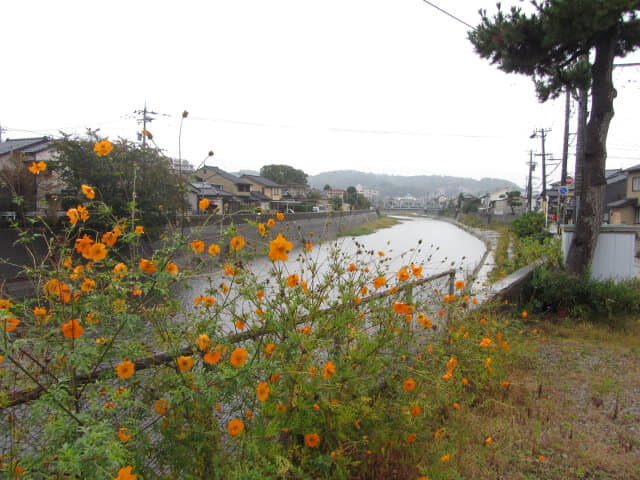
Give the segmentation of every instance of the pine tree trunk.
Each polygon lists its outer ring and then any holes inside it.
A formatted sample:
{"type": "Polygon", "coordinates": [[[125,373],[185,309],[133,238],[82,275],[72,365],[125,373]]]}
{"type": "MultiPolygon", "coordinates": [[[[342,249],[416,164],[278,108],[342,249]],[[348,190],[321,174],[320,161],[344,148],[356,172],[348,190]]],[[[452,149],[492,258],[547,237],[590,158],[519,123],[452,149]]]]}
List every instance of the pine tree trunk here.
{"type": "Polygon", "coordinates": [[[597,42],[595,50],[595,59],[592,69],[592,104],[590,117],[587,127],[584,148],[583,180],[579,214],[573,239],[568,253],[566,262],[569,272],[574,275],[582,275],[590,265],[594,254],[603,218],[605,186],[606,142],[609,126],[614,114],[613,101],[616,95],[612,80],[613,64],[617,35],[613,29],[608,35],[597,42]]]}

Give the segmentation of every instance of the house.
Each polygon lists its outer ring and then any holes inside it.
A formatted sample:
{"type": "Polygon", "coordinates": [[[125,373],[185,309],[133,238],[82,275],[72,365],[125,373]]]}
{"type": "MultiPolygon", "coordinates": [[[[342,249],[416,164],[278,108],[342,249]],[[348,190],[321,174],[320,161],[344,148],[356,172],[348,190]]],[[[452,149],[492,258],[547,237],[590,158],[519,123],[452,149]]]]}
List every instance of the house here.
{"type": "Polygon", "coordinates": [[[283,187],[269,179],[256,175],[243,174],[240,178],[252,184],[251,188],[251,192],[259,192],[272,200],[276,201],[280,200],[283,192],[283,187]]]}
{"type": "Polygon", "coordinates": [[[640,164],[634,166],[617,173],[612,179],[617,180],[611,182],[612,187],[609,189],[609,181],[607,186],[609,191],[609,199],[614,198],[611,202],[605,203],[611,224],[628,224],[626,225],[640,224],[640,164]]]}
{"type": "Polygon", "coordinates": [[[211,184],[215,186],[219,186],[222,190],[233,193],[239,200],[249,202],[252,183],[242,179],[220,169],[220,168],[205,165],[193,173],[195,180],[199,182],[203,182],[211,184]]]}
{"type": "MultiPolygon", "coordinates": [[[[63,183],[59,179],[49,168],[34,176],[27,168],[34,162],[41,162],[49,163],[57,157],[50,137],[34,137],[34,138],[8,139],[0,143],[0,175],[12,185],[25,200],[25,209],[30,214],[38,215],[49,214],[53,216],[61,207],[58,196],[63,187],[63,183]]],[[[15,210],[15,205],[12,200],[14,192],[8,191],[7,187],[3,187],[0,196],[0,211],[8,211],[15,210]]]]}
{"type": "Polygon", "coordinates": [[[503,215],[511,213],[511,209],[507,202],[508,197],[507,192],[514,190],[508,187],[505,187],[494,192],[486,194],[481,198],[482,202],[482,209],[493,215],[503,215]]]}
{"type": "Polygon", "coordinates": [[[186,195],[187,199],[188,209],[193,213],[203,213],[208,214],[217,212],[219,213],[236,211],[239,207],[239,202],[235,198],[233,193],[223,190],[220,185],[214,185],[204,182],[190,182],[188,191],[186,195]],[[199,202],[204,199],[209,200],[210,205],[206,212],[202,212],[199,208],[199,202]]]}

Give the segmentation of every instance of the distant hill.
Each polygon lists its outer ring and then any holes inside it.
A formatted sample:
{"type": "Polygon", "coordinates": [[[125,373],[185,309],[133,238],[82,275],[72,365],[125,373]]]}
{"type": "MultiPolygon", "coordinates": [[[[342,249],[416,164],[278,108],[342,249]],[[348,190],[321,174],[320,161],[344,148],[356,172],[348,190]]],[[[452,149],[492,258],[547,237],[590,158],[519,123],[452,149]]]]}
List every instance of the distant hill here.
{"type": "Polygon", "coordinates": [[[377,190],[382,197],[394,196],[402,196],[408,194],[418,197],[426,195],[443,194],[447,196],[456,196],[460,193],[467,193],[479,196],[507,187],[517,190],[522,190],[516,184],[508,180],[493,178],[484,178],[477,180],[469,178],[433,175],[403,176],[369,173],[351,170],[341,170],[321,173],[317,175],[310,175],[308,179],[311,186],[321,189],[327,184],[334,189],[345,189],[349,186],[363,185],[364,188],[377,190]]]}

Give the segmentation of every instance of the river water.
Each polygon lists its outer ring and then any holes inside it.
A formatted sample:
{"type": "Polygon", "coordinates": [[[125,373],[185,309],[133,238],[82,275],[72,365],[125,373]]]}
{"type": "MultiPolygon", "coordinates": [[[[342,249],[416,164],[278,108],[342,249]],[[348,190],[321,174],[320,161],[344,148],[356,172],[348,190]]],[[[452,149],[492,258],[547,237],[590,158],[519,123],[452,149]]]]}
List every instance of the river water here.
{"type": "MultiPolygon", "coordinates": [[[[385,258],[384,267],[391,275],[403,266],[412,263],[423,267],[423,276],[431,275],[453,268],[457,269],[456,279],[464,279],[469,275],[480,261],[486,250],[485,243],[463,230],[449,223],[421,217],[396,217],[402,222],[390,228],[379,230],[372,234],[355,237],[341,237],[332,241],[326,241],[321,244],[314,243],[312,253],[308,254],[318,265],[318,270],[315,274],[322,274],[324,268],[329,268],[328,255],[337,248],[346,260],[357,262],[359,266],[365,265],[380,269],[380,259],[385,258]]],[[[191,289],[183,292],[181,300],[186,309],[191,307],[194,297],[202,294],[208,287],[227,281],[221,271],[206,273],[192,279],[190,283],[191,289]]],[[[301,251],[297,249],[289,253],[288,262],[277,262],[286,274],[297,273],[309,283],[310,279],[301,274],[301,251]]],[[[269,270],[273,268],[273,262],[266,256],[260,256],[246,265],[258,278],[267,277],[269,270]]]]}

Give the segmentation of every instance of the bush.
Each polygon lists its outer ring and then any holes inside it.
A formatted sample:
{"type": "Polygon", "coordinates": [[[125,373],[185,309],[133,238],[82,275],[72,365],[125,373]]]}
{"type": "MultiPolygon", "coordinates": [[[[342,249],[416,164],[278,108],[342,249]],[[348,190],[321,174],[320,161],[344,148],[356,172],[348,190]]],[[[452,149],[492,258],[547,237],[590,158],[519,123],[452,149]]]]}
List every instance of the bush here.
{"type": "Polygon", "coordinates": [[[572,317],[581,317],[598,322],[604,322],[613,327],[623,326],[631,316],[640,313],[640,282],[636,280],[621,281],[616,283],[612,280],[600,281],[590,279],[586,276],[581,278],[575,278],[566,271],[556,266],[545,265],[537,268],[534,272],[526,294],[534,310],[558,313],[572,317]]]}
{"type": "Polygon", "coordinates": [[[510,228],[512,232],[516,234],[520,238],[533,236],[545,230],[545,216],[540,212],[529,212],[523,214],[519,217],[511,222],[510,228]]]}

